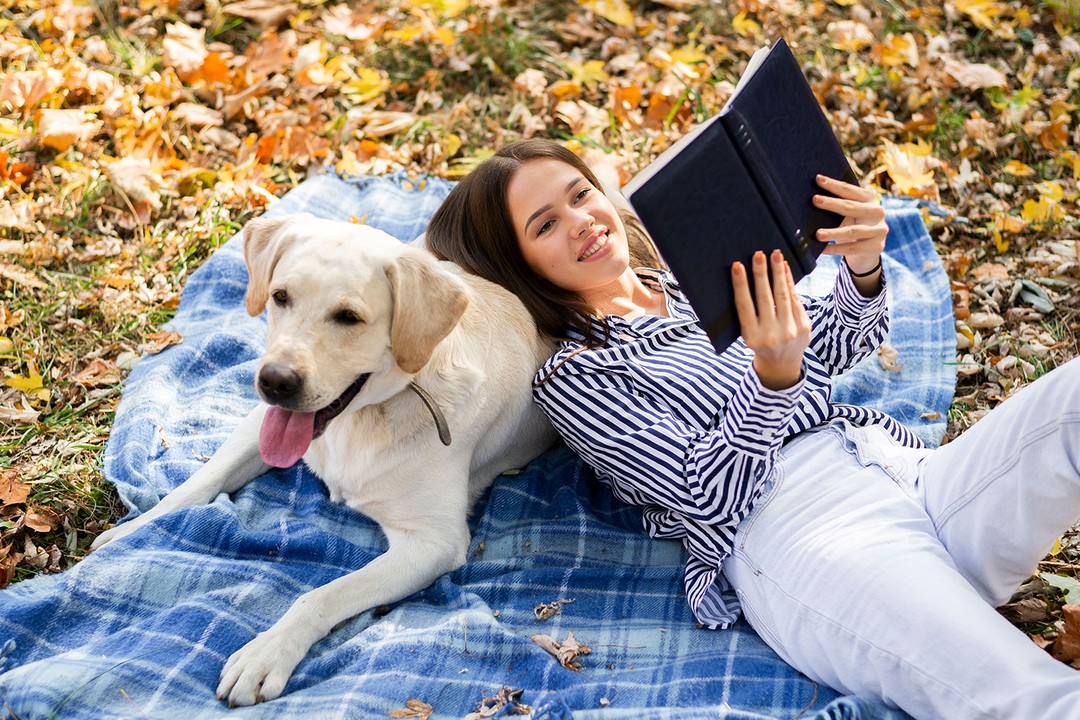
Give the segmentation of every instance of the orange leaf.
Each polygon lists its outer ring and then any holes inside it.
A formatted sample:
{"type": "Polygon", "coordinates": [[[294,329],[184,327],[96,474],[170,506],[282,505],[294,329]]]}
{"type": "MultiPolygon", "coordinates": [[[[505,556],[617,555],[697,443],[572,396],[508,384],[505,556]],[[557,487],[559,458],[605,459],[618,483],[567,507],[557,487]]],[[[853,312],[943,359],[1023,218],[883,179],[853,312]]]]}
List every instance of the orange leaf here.
{"type": "Polygon", "coordinates": [[[23,517],[23,522],[25,526],[38,532],[48,532],[58,523],[59,519],[57,516],[47,511],[37,512],[39,511],[28,510],[23,517]]]}
{"type": "Polygon", "coordinates": [[[0,478],[0,505],[7,505],[21,503],[25,502],[30,493],[32,488],[29,484],[24,483],[17,478],[14,471],[8,470],[0,478]]]}

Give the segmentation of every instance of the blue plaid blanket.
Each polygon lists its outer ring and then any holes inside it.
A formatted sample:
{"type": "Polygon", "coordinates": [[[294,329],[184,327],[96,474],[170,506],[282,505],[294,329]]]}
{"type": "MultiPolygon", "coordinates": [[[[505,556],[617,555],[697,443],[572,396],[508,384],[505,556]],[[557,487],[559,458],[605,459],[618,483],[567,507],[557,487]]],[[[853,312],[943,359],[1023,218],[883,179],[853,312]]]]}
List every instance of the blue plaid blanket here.
{"type": "MultiPolygon", "coordinates": [[[[616,502],[564,445],[558,445],[515,476],[502,476],[482,499],[472,522],[473,538],[467,564],[406,600],[346,621],[316,646],[298,667],[280,700],[230,711],[213,697],[225,658],[278,619],[299,595],[363,565],[382,552],[386,541],[372,521],[327,499],[324,487],[302,466],[270,472],[232,496],[173,513],[56,575],[36,577],[0,592],[0,702],[16,718],[378,718],[418,701],[431,706],[433,718],[460,718],[482,709],[484,718],[530,710],[532,718],[733,718],[903,718],[877,702],[839,695],[788,668],[742,620],[728,632],[696,629],[681,589],[684,555],[678,542],[648,539],[641,530],[640,511],[616,502]],[[578,673],[563,667],[529,638],[537,632],[563,641],[569,631],[591,648],[578,673]],[[535,611],[545,604],[560,611],[548,617],[535,611]]],[[[256,401],[251,381],[263,344],[264,320],[244,313],[245,272],[240,241],[234,238],[191,276],[171,329],[185,336],[182,343],[141,361],[129,375],[105,457],[105,472],[135,514],[145,510],[199,467],[256,401]]],[[[836,394],[846,401],[872,404],[892,413],[933,444],[940,439],[954,386],[954,332],[947,281],[916,206],[890,200],[888,272],[893,297],[891,345],[899,352],[900,371],[885,371],[873,357],[841,380],[836,394]]],[[[304,210],[333,219],[359,218],[404,240],[414,238],[449,190],[448,182],[395,175],[376,178],[315,177],[299,185],[269,212],[276,214],[304,210]]],[[[826,261],[809,283],[827,287],[835,267],[826,261]]]]}

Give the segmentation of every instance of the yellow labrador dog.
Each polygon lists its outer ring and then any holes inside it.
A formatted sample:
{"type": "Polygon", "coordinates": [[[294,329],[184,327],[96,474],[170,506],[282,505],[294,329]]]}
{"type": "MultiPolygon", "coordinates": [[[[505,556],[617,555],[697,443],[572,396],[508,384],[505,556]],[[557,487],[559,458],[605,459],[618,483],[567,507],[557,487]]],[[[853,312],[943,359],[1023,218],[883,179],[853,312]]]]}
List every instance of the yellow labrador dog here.
{"type": "Polygon", "coordinates": [[[554,442],[555,434],[531,399],[532,376],[552,350],[539,336],[530,315],[514,295],[371,227],[296,215],[251,221],[245,228],[245,257],[250,277],[246,297],[247,311],[255,316],[268,306],[268,344],[255,378],[261,403],[202,468],[148,512],[101,535],[93,545],[98,548],[177,508],[210,502],[221,492],[232,493],[271,467],[288,467],[302,458],[325,483],[333,501],[345,503],[379,523],[389,542],[387,551],[362,568],[300,596],[278,622],[233,654],[224,666],[216,694],[233,705],[248,705],[280,696],[297,663],[336,625],[367,609],[409,596],[464,563],[469,542],[467,515],[476,498],[501,472],[526,464],[554,442]]]}

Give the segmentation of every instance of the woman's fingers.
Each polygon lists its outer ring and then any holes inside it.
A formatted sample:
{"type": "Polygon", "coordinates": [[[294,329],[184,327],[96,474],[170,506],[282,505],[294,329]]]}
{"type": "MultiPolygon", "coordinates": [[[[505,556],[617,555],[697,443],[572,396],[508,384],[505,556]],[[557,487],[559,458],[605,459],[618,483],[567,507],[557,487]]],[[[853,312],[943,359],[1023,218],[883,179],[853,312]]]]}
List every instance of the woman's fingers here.
{"type": "Polygon", "coordinates": [[[752,259],[756,308],[759,318],[770,318],[774,316],[774,300],[769,275],[769,269],[765,254],[758,250],[754,255],[752,259]]]}
{"type": "Polygon", "coordinates": [[[773,296],[774,313],[778,322],[785,323],[789,321],[791,317],[790,306],[792,289],[788,286],[787,278],[789,267],[779,250],[774,250],[770,257],[773,296]]]}
{"type": "Polygon", "coordinates": [[[736,311],[743,334],[756,331],[757,319],[755,304],[751,293],[746,269],[741,262],[735,262],[732,267],[731,272],[736,311]]]}
{"type": "Polygon", "coordinates": [[[871,189],[849,183],[823,175],[818,174],[816,178],[818,185],[829,192],[839,197],[864,203],[877,202],[877,194],[871,189]]]}

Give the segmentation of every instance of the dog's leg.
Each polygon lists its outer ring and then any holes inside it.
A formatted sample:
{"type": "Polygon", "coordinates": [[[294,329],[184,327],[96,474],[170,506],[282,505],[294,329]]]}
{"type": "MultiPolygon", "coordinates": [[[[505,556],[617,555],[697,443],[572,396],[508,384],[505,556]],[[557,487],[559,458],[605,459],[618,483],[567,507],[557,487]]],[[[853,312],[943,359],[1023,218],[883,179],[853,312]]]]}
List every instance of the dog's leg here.
{"type": "Polygon", "coordinates": [[[223,668],[217,691],[218,699],[227,700],[230,706],[247,705],[274,699],[280,695],[296,667],[314,644],[330,633],[335,626],[372,607],[399,600],[430,585],[441,575],[464,564],[468,543],[468,532],[463,522],[459,529],[418,529],[407,532],[384,529],[389,541],[388,550],[362,568],[300,596],[278,622],[252,640],[231,656],[223,668]]]}
{"type": "Polygon", "coordinates": [[[243,419],[233,432],[207,462],[189,478],[148,511],[129,521],[118,525],[99,535],[91,545],[91,550],[95,550],[114,540],[127,536],[142,526],[178,508],[210,503],[221,492],[232,493],[268,469],[259,456],[259,431],[267,406],[261,403],[243,419]]]}

